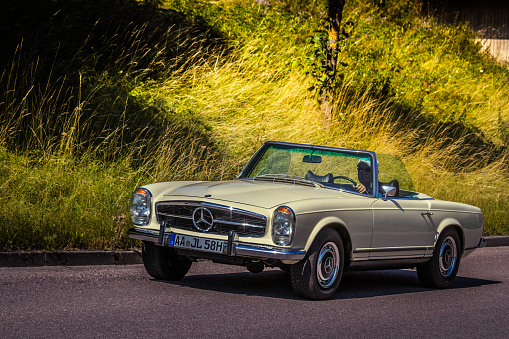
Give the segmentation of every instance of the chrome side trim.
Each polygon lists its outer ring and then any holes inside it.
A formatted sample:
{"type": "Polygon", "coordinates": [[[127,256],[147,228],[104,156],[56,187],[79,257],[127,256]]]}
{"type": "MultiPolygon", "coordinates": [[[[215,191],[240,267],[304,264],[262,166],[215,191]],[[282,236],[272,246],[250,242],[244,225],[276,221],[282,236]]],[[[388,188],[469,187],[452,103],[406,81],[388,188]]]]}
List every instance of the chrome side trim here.
{"type": "MultiPolygon", "coordinates": [[[[232,256],[241,256],[264,259],[296,260],[299,260],[303,259],[307,252],[303,249],[288,249],[265,246],[260,246],[247,244],[243,244],[237,241],[234,241],[227,251],[230,252],[232,256]]],[[[156,230],[148,230],[137,228],[131,228],[128,232],[128,236],[131,238],[160,244],[159,240],[160,238],[159,234],[160,232],[156,230]]],[[[168,239],[171,233],[165,233],[163,238],[168,239]]],[[[231,236],[232,241],[236,237],[231,236]]]]}
{"type": "Polygon", "coordinates": [[[352,259],[352,262],[357,262],[355,263],[364,262],[372,262],[389,260],[396,261],[399,259],[414,259],[416,260],[430,258],[433,256],[433,253],[429,254],[409,255],[395,255],[383,257],[358,258],[356,258],[352,259]]]}
{"type": "Polygon", "coordinates": [[[373,257],[365,258],[361,258],[353,259],[352,262],[369,261],[387,260],[408,259],[417,259],[428,258],[432,257],[432,254],[421,254],[419,255],[408,255],[388,256],[373,257]]]}
{"type": "Polygon", "coordinates": [[[409,246],[407,247],[389,247],[367,248],[357,248],[352,251],[355,253],[367,253],[392,252],[413,251],[423,251],[432,250],[435,248],[432,246],[409,246]]]}

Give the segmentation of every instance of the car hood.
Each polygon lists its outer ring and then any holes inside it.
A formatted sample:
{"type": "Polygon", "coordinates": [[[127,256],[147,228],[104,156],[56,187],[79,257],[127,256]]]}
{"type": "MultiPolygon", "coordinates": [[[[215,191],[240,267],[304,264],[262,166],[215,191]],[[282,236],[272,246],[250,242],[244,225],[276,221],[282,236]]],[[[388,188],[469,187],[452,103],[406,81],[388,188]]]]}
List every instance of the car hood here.
{"type": "Polygon", "coordinates": [[[318,187],[313,187],[290,183],[280,183],[232,180],[234,181],[202,182],[188,183],[165,193],[164,196],[181,196],[224,201],[245,204],[265,208],[271,208],[278,205],[306,199],[321,199],[325,198],[329,199],[345,197],[349,193],[318,187]]]}

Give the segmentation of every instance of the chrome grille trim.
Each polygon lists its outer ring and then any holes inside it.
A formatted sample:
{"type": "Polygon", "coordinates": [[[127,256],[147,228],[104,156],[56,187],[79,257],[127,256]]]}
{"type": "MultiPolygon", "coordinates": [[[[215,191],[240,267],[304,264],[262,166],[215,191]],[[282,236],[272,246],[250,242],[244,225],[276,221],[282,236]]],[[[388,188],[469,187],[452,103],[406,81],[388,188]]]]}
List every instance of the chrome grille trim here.
{"type": "Polygon", "coordinates": [[[257,228],[261,228],[265,229],[265,226],[257,225],[253,224],[241,223],[224,220],[215,219],[214,222],[227,224],[232,225],[244,226],[249,227],[257,228]]]}
{"type": "MultiPolygon", "coordinates": [[[[170,217],[183,218],[192,220],[192,216],[185,216],[173,214],[164,213],[160,212],[158,212],[158,216],[160,215],[170,217]]],[[[158,220],[159,222],[159,219],[158,220]]]]}
{"type": "Polygon", "coordinates": [[[211,211],[214,218],[213,227],[207,233],[227,235],[230,231],[235,231],[239,236],[262,237],[265,233],[267,222],[267,218],[263,215],[244,210],[223,205],[197,201],[165,201],[156,203],[155,207],[157,220],[160,224],[163,221],[169,221],[169,227],[194,231],[200,231],[194,226],[193,219],[193,211],[197,208],[204,207],[211,211]]]}

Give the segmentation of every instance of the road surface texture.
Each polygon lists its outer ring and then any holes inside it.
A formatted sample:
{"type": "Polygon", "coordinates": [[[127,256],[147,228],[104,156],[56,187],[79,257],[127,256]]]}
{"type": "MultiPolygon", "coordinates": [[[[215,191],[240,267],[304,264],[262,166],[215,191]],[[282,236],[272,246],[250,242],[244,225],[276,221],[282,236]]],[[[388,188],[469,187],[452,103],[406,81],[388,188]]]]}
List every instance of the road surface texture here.
{"type": "Polygon", "coordinates": [[[420,286],[415,271],[405,270],[350,272],[344,275],[340,288],[331,300],[311,301],[298,298],[292,290],[289,275],[277,269],[268,269],[259,274],[248,273],[244,268],[203,262],[194,264],[187,276],[179,282],[166,282],[154,280],[147,275],[142,265],[11,267],[0,267],[0,338],[265,338],[509,338],[509,247],[489,247],[478,250],[463,260],[454,287],[446,290],[432,290],[420,286]]]}

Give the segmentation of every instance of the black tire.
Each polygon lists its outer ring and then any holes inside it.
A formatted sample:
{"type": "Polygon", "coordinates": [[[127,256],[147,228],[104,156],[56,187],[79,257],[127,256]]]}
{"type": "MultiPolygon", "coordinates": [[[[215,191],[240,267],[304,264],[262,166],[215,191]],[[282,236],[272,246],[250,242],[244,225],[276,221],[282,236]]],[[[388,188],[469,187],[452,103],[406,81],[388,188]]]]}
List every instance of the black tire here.
{"type": "Polygon", "coordinates": [[[304,298],[318,300],[328,299],[334,294],[338,287],[343,273],[344,263],[344,250],[342,241],[340,235],[334,230],[329,228],[320,231],[310,248],[304,259],[291,266],[290,272],[291,276],[292,286],[295,292],[304,298]]]}
{"type": "Polygon", "coordinates": [[[191,260],[186,257],[177,255],[174,249],[166,247],[158,246],[149,242],[143,242],[142,255],[142,259],[146,270],[149,275],[156,279],[173,281],[182,279],[188,272],[192,264],[191,260]]]}
{"type": "Polygon", "coordinates": [[[460,262],[461,245],[458,234],[454,229],[448,228],[442,232],[437,241],[432,258],[427,262],[418,266],[417,269],[418,278],[421,284],[425,287],[442,289],[450,287],[456,278],[460,262]]]}

